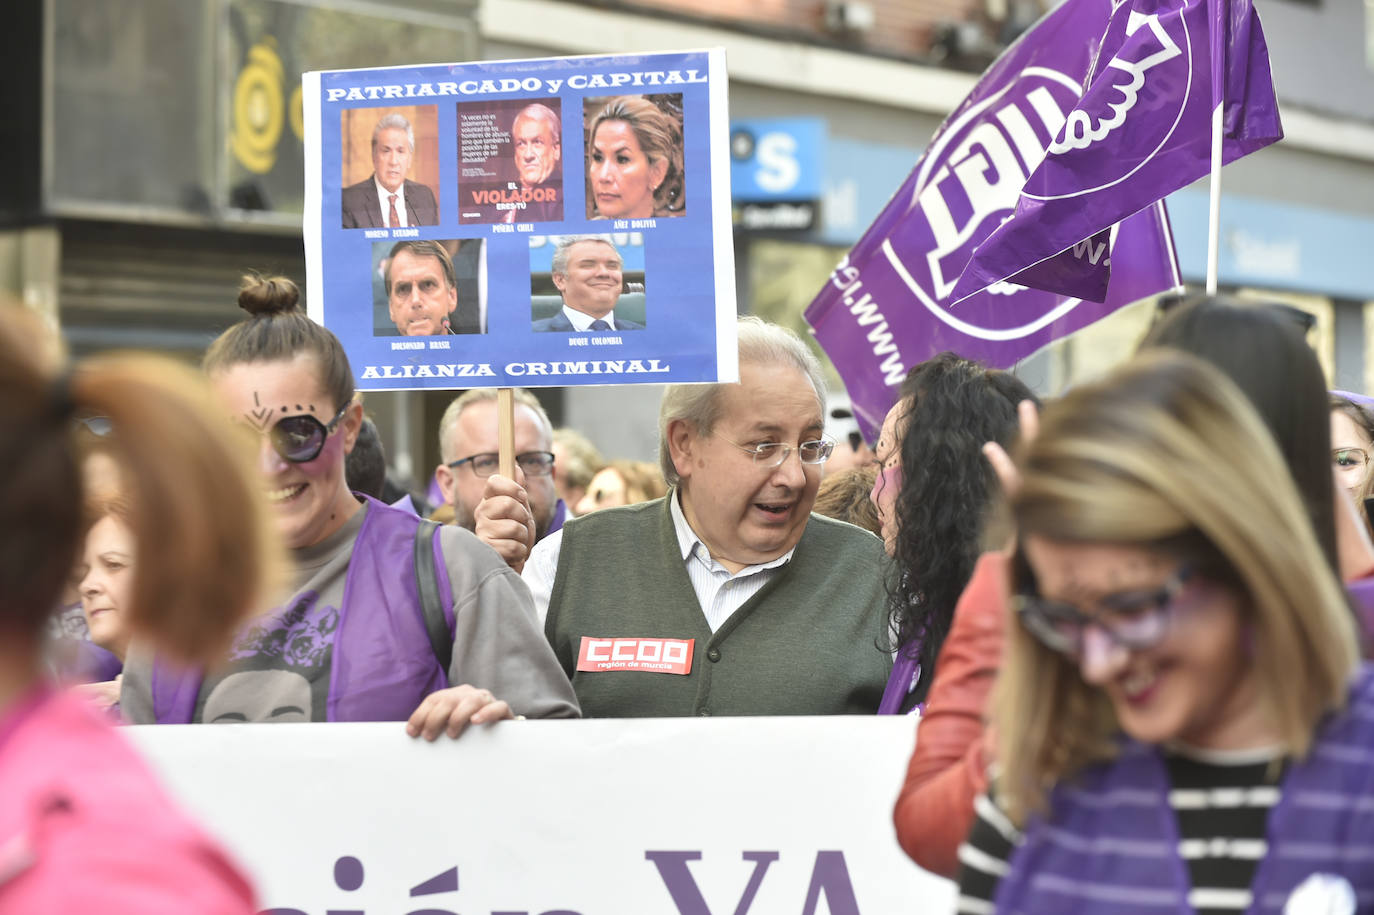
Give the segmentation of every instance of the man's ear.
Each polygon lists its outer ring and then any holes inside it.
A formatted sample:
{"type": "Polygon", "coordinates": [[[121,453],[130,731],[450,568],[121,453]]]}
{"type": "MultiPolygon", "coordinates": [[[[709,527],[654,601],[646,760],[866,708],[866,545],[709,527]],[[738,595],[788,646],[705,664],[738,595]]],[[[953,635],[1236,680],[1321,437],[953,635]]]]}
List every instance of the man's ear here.
{"type": "Polygon", "coordinates": [[[566,283],[566,279],[565,275],[555,272],[551,274],[552,281],[561,294],[565,289],[566,283]]]}
{"type": "Polygon", "coordinates": [[[437,483],[443,495],[446,504],[453,504],[454,500],[453,490],[454,482],[454,471],[447,464],[441,463],[436,468],[434,474],[437,483]]]}
{"type": "Polygon", "coordinates": [[[670,422],[667,431],[667,439],[671,460],[679,476],[686,481],[691,475],[694,457],[700,446],[699,437],[691,423],[685,420],[679,419],[670,422]]]}

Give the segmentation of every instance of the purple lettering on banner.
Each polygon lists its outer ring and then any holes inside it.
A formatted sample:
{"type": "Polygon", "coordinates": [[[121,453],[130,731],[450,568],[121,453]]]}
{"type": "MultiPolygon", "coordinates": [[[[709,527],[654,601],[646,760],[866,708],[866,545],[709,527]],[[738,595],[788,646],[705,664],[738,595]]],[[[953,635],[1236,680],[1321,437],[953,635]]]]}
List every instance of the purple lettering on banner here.
{"type": "Polygon", "coordinates": [[[1177,269],[1162,204],[1123,221],[1099,259],[1110,257],[1115,270],[1105,305],[1002,282],[955,303],[955,287],[975,251],[1012,213],[1027,177],[1036,171],[1076,105],[1113,8],[1113,0],[1066,0],[1017,41],[986,71],[968,97],[949,116],[910,175],[805,312],[806,317],[843,379],[864,435],[872,441],[909,367],[946,349],[997,367],[1009,367],[1048,344],[1131,302],[1178,285],[1177,269]]]}
{"type": "Polygon", "coordinates": [[[1039,167],[1028,177],[1013,215],[980,245],[954,292],[955,300],[1003,280],[1101,302],[1117,265],[1097,255],[1107,232],[1119,221],[1209,173],[1213,109],[1224,102],[1222,161],[1228,164],[1283,137],[1262,28],[1249,0],[1130,0],[1119,5],[1105,24],[1098,54],[1084,93],[1039,167]],[[1219,29],[1208,23],[1213,12],[1220,14],[1219,29]]]}
{"type": "Polygon", "coordinates": [[[816,915],[821,895],[825,894],[829,915],[860,915],[859,909],[843,852],[836,850],[818,852],[807,893],[802,915],[816,915]]]}
{"type": "Polygon", "coordinates": [[[459,891],[459,875],[458,870],[456,866],[446,870],[435,876],[427,879],[412,887],[408,892],[411,897],[459,891]]]}
{"type": "MultiPolygon", "coordinates": [[[[701,852],[646,851],[644,857],[654,863],[680,915],[712,915],[688,867],[688,862],[702,859],[701,852]]],[[[741,853],[744,861],[754,861],[755,867],[734,911],[734,915],[747,915],[769,866],[780,857],[778,852],[746,852],[741,853]]],[[[838,910],[833,915],[842,915],[838,910]]]]}

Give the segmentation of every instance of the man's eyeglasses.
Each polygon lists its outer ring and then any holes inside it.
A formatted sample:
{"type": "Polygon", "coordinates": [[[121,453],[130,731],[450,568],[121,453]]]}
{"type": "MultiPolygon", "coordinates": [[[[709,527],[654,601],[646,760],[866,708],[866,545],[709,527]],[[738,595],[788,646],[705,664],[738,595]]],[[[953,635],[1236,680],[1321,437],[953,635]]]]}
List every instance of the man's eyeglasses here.
{"type": "Polygon", "coordinates": [[[1167,633],[1172,612],[1192,573],[1184,566],[1158,589],[1129,591],[1108,595],[1097,601],[1098,613],[1086,614],[1072,604],[1047,599],[1035,594],[1023,593],[1013,597],[1013,604],[1024,627],[1050,649],[1072,657],[1080,657],[1085,629],[1092,625],[1106,634],[1112,641],[1126,649],[1141,650],[1156,645],[1167,633]]]}
{"type": "Polygon", "coordinates": [[[333,433],[351,405],[351,401],[344,404],[327,424],[309,414],[286,416],[276,422],[267,433],[273,448],[284,460],[293,463],[303,463],[315,460],[321,452],[328,437],[333,433]]]}
{"type": "MultiPolygon", "coordinates": [[[[553,471],[555,457],[552,452],[536,451],[515,455],[515,461],[527,476],[547,476],[553,471]]],[[[495,453],[480,453],[448,463],[449,468],[456,470],[463,465],[469,465],[473,473],[480,478],[486,478],[499,470],[499,455],[495,453]]]]}
{"type": "Polygon", "coordinates": [[[825,435],[819,439],[803,442],[795,446],[779,442],[763,442],[752,445],[742,445],[716,433],[723,440],[752,456],[754,463],[764,467],[772,468],[782,465],[795,448],[798,453],[799,460],[804,464],[822,464],[831,456],[835,444],[834,440],[825,435]]]}

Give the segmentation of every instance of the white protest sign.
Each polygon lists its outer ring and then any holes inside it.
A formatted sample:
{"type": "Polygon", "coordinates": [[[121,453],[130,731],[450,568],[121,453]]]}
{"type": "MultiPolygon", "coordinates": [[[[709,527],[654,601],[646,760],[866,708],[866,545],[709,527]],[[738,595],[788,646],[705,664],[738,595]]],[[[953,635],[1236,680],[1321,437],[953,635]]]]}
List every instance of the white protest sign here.
{"type": "Polygon", "coordinates": [[[911,719],[895,718],[748,718],[505,722],[433,744],[407,739],[401,723],[147,726],[127,729],[185,806],[228,846],[255,878],[264,910],[279,915],[402,915],[865,915],[952,910],[953,885],[915,867],[896,844],[889,814],[913,743],[911,719]]]}

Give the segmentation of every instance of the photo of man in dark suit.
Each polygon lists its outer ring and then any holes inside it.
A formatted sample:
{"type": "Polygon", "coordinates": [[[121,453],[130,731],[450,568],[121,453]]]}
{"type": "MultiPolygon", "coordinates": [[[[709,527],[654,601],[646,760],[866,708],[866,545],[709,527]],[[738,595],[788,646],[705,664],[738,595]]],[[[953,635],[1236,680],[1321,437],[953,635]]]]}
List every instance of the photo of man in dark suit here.
{"type": "Polygon", "coordinates": [[[505,211],[502,218],[503,223],[549,221],[562,220],[561,183],[561,122],[557,114],[545,104],[533,103],[520,110],[512,124],[512,143],[521,192],[531,197],[522,207],[505,211]]]}
{"type": "Polygon", "coordinates": [[[373,131],[371,145],[374,173],[366,180],[342,189],[342,228],[371,228],[437,225],[439,221],[436,198],[432,189],[421,183],[407,179],[415,148],[414,131],[409,121],[401,114],[393,113],[380,118],[373,131]]]}
{"type": "Polygon", "coordinates": [[[454,263],[448,250],[439,242],[426,239],[402,239],[393,246],[383,268],[390,318],[401,336],[430,336],[454,334],[483,333],[478,302],[460,299],[454,263]]]}
{"type": "Polygon", "coordinates": [[[552,317],[534,321],[532,330],[571,332],[640,330],[645,326],[615,316],[614,308],[623,290],[623,260],[610,238],[602,236],[565,236],[559,242],[552,256],[552,280],[563,300],[562,310],[552,317]]]}

